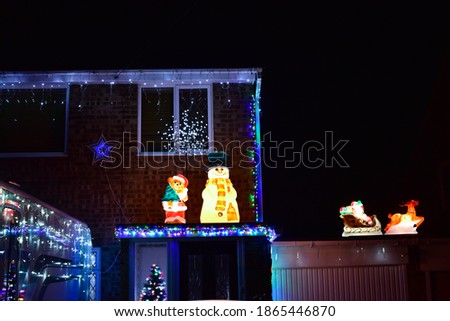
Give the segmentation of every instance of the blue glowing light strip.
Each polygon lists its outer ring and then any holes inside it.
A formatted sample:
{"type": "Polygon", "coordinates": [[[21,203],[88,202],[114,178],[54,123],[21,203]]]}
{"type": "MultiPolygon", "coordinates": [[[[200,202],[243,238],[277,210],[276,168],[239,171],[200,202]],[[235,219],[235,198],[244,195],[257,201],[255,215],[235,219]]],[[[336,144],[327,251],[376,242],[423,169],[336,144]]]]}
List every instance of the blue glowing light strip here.
{"type": "Polygon", "coordinates": [[[44,235],[51,240],[60,244],[66,246],[70,243],[70,236],[64,235],[60,232],[56,231],[54,228],[47,226],[41,226],[28,225],[22,226],[14,227],[10,230],[6,228],[3,229],[3,233],[6,235],[10,234],[13,235],[18,236],[24,233],[32,235],[44,235]]]}
{"type": "Polygon", "coordinates": [[[175,238],[198,237],[222,237],[245,236],[265,236],[271,243],[278,236],[272,228],[260,225],[252,226],[246,225],[225,227],[227,226],[189,226],[171,225],[163,226],[133,225],[131,226],[118,226],[115,231],[115,236],[118,238],[175,238]]]}
{"type": "Polygon", "coordinates": [[[261,86],[261,78],[258,78],[256,84],[255,105],[254,103],[255,120],[256,142],[256,152],[258,156],[257,164],[255,164],[256,168],[257,191],[256,191],[258,206],[258,210],[256,214],[256,222],[263,222],[263,213],[262,208],[263,210],[262,195],[262,178],[261,167],[262,159],[261,146],[260,123],[260,107],[259,103],[261,86]]]}

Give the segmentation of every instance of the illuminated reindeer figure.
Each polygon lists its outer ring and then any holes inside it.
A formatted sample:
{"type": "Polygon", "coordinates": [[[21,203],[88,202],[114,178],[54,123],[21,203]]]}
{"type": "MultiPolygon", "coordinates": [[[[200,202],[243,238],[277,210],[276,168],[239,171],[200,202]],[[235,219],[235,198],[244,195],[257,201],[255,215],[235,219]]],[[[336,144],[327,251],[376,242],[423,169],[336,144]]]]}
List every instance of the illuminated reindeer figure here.
{"type": "Polygon", "coordinates": [[[390,223],[384,228],[385,234],[417,234],[416,230],[419,225],[423,223],[425,217],[421,216],[417,216],[416,213],[415,206],[419,205],[419,202],[414,199],[399,206],[407,206],[407,212],[403,214],[399,213],[393,214],[389,214],[388,217],[390,219],[390,223]]]}

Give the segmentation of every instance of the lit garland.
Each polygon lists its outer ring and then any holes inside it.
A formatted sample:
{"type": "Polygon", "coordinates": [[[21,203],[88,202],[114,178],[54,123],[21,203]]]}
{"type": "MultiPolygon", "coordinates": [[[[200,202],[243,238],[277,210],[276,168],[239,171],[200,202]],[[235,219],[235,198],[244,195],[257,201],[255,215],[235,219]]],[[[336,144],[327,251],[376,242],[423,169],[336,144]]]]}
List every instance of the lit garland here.
{"type": "Polygon", "coordinates": [[[252,170],[253,180],[253,192],[249,196],[251,206],[254,208],[255,218],[256,222],[263,222],[262,203],[261,158],[261,149],[260,126],[260,120],[259,116],[260,110],[259,104],[260,90],[260,79],[256,83],[256,92],[249,103],[250,117],[250,121],[248,126],[249,136],[254,141],[254,146],[248,150],[248,155],[254,165],[252,170]]]}
{"type": "Polygon", "coordinates": [[[265,236],[272,243],[276,238],[278,236],[272,228],[261,225],[257,225],[253,226],[245,224],[246,225],[214,226],[207,226],[203,225],[191,226],[180,225],[162,226],[138,225],[120,225],[116,227],[115,232],[116,237],[121,239],[124,238],[179,238],[212,237],[239,237],[248,236],[252,237],[259,236],[265,236]]]}

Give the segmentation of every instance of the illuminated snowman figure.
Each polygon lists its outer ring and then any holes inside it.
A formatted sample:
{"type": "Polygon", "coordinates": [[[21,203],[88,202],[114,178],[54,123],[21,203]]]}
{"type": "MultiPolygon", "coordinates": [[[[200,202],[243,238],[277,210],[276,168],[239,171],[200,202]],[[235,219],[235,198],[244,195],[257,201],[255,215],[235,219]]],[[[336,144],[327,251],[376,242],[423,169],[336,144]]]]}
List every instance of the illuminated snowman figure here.
{"type": "Polygon", "coordinates": [[[203,191],[202,192],[203,203],[200,218],[201,223],[232,223],[239,222],[240,220],[238,205],[236,200],[237,196],[237,193],[229,177],[230,171],[228,167],[219,163],[218,165],[213,165],[208,168],[208,178],[203,191]]]}

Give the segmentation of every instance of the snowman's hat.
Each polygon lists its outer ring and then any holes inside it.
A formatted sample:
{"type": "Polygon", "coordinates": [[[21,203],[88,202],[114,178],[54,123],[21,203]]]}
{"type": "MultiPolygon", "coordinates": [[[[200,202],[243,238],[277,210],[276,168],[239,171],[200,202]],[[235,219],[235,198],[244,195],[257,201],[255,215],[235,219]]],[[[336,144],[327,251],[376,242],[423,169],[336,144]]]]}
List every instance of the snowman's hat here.
{"type": "Polygon", "coordinates": [[[227,164],[227,156],[226,152],[212,152],[208,154],[208,165],[206,168],[207,172],[210,168],[214,167],[217,167],[221,166],[225,167],[229,167],[227,164]]]}

